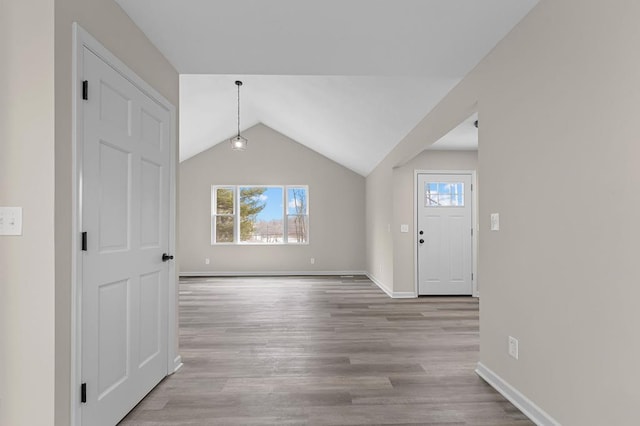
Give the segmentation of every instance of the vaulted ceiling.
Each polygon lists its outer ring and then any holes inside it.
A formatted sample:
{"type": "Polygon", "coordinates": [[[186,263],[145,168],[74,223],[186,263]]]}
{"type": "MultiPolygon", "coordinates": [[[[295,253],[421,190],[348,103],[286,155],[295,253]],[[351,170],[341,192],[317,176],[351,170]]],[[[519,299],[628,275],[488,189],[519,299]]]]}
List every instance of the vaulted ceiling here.
{"type": "Polygon", "coordinates": [[[181,74],[181,160],[186,159],[232,136],[236,125],[236,79],[242,79],[242,128],[261,122],[363,175],[368,174],[378,163],[536,4],[537,0],[127,0],[116,0],[181,74]]]}

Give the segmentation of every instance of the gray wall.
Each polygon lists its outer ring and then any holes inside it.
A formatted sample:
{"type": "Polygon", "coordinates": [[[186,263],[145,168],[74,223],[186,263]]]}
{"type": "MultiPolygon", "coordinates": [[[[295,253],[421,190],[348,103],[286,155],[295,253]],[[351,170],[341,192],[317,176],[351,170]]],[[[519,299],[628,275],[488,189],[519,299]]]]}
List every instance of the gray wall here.
{"type": "Polygon", "coordinates": [[[207,273],[363,272],[365,268],[364,228],[364,196],[365,178],[263,125],[259,124],[242,133],[250,140],[248,150],[241,152],[233,151],[226,141],[180,164],[180,257],[181,273],[207,273]],[[268,246],[224,245],[211,245],[211,187],[215,184],[248,184],[309,185],[310,231],[308,245],[272,245],[268,246]],[[204,259],[210,257],[211,263],[206,265],[204,259]],[[309,262],[313,256],[315,264],[309,262]]]}
{"type": "MultiPolygon", "coordinates": [[[[596,2],[543,0],[378,166],[367,179],[368,208],[383,209],[367,219],[367,233],[376,233],[391,220],[393,232],[412,208],[410,201],[393,209],[384,202],[401,190],[393,180],[393,168],[403,164],[477,109],[480,119],[478,173],[481,178],[479,271],[481,282],[481,362],[564,425],[637,424],[640,419],[637,409],[640,345],[637,328],[640,320],[637,262],[640,208],[640,177],[637,114],[640,103],[638,54],[640,3],[631,1],[596,2]],[[509,334],[520,339],[520,360],[511,359],[506,352],[509,334]],[[489,215],[495,211],[501,213],[501,231],[489,232],[489,215]]],[[[401,240],[369,239],[367,264],[370,271],[380,262],[390,265],[399,255],[401,240]]],[[[392,289],[402,284],[397,270],[383,277],[392,289]]]]}
{"type": "MultiPolygon", "coordinates": [[[[406,164],[393,170],[394,194],[394,223],[409,224],[409,233],[393,232],[395,252],[393,257],[394,265],[394,293],[410,293],[415,292],[415,261],[416,255],[414,242],[415,228],[414,217],[416,197],[414,191],[414,170],[445,170],[450,171],[459,170],[476,171],[478,155],[476,151],[431,151],[427,150],[418,155],[406,164]],[[406,208],[407,204],[411,204],[411,209],[406,208]]],[[[476,186],[474,195],[478,194],[476,186]]],[[[399,224],[395,230],[399,230],[399,224]]]]}
{"type": "Polygon", "coordinates": [[[54,196],[54,48],[53,42],[54,12],[53,1],[47,0],[2,1],[0,7],[0,206],[23,206],[23,236],[0,236],[0,425],[51,425],[54,420],[54,308],[55,269],[54,196]]]}
{"type": "Polygon", "coordinates": [[[0,402],[0,425],[68,425],[70,417],[71,362],[72,180],[72,22],[76,21],[177,107],[178,101],[178,74],[113,0],[25,0],[0,2],[0,158],[0,205],[24,207],[24,235],[20,237],[0,237],[0,402]]]}

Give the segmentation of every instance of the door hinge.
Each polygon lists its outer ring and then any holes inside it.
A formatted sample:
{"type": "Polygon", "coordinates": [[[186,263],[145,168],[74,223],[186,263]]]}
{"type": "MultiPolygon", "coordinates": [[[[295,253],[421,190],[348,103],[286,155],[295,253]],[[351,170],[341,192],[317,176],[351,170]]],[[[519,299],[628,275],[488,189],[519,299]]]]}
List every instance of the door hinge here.
{"type": "Polygon", "coordinates": [[[86,80],[85,79],[82,83],[82,99],[84,100],[88,100],[88,81],[86,80]]]}
{"type": "Polygon", "coordinates": [[[81,386],[81,403],[85,403],[87,402],[87,398],[86,383],[82,383],[81,386]]]}
{"type": "Polygon", "coordinates": [[[473,191],[473,184],[470,184],[470,190],[473,191]]]}
{"type": "Polygon", "coordinates": [[[472,282],[474,278],[474,274],[472,272],[471,276],[472,282]]]}
{"type": "Polygon", "coordinates": [[[83,251],[87,251],[87,232],[82,232],[81,235],[81,250],[83,251]]]}
{"type": "Polygon", "coordinates": [[[473,236],[473,228],[471,228],[471,236],[473,236]]]}

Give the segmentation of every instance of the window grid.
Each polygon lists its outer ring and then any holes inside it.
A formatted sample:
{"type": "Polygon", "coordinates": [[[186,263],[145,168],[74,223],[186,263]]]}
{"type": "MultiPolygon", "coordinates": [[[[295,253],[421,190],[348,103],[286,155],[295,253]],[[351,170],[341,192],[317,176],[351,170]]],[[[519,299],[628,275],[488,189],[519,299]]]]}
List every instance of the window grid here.
{"type": "Polygon", "coordinates": [[[426,182],[425,184],[424,201],[425,207],[464,207],[465,203],[464,196],[464,182],[426,182]]]}
{"type": "MultiPolygon", "coordinates": [[[[212,222],[211,245],[304,245],[309,244],[309,196],[308,185],[212,185],[212,222]],[[271,196],[279,189],[281,206],[278,218],[271,221],[257,220],[262,208],[254,210],[252,215],[252,209],[259,205],[259,200],[267,190],[271,190],[271,196]],[[232,209],[227,208],[224,212],[220,212],[219,196],[223,196],[228,199],[229,195],[227,191],[232,191],[232,209]],[[229,238],[229,222],[233,228],[233,238],[229,238]]],[[[265,204],[269,197],[264,197],[265,204]]]]}
{"type": "Polygon", "coordinates": [[[220,186],[212,188],[212,227],[214,230],[212,237],[213,241],[220,243],[234,243],[236,240],[235,224],[236,200],[235,192],[233,187],[225,186],[220,186]]]}

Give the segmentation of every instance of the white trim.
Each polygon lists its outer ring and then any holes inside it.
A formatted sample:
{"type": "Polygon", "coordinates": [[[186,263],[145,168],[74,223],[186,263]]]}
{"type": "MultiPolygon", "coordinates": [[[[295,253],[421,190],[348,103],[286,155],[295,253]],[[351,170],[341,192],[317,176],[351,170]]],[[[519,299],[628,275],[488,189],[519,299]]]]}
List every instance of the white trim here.
{"type": "Polygon", "coordinates": [[[211,204],[210,245],[215,246],[300,246],[310,245],[310,196],[309,185],[300,185],[258,184],[211,184],[211,204]],[[241,231],[240,210],[239,208],[241,188],[255,188],[278,188],[282,189],[282,199],[283,239],[281,243],[242,242],[240,236],[241,231]],[[291,188],[305,188],[307,198],[306,213],[298,216],[306,216],[307,220],[307,237],[306,241],[301,243],[288,241],[288,217],[293,215],[288,215],[288,190],[291,188]],[[213,219],[218,216],[229,217],[233,217],[234,221],[234,242],[219,242],[215,241],[217,220],[213,219]],[[217,194],[216,189],[233,189],[233,214],[218,214],[215,210],[217,203],[217,194]]]}
{"type": "Polygon", "coordinates": [[[418,279],[419,261],[417,247],[418,211],[417,199],[418,195],[418,175],[423,174],[434,174],[445,175],[449,174],[462,175],[471,175],[471,181],[473,186],[471,210],[473,234],[472,239],[472,271],[473,275],[472,286],[472,297],[479,297],[478,276],[477,270],[478,236],[479,231],[477,221],[478,204],[477,189],[477,174],[476,170],[425,170],[415,169],[414,174],[413,185],[414,189],[413,194],[413,205],[414,227],[413,244],[414,266],[414,285],[416,297],[419,296],[419,284],[418,279]]]}
{"type": "Polygon", "coordinates": [[[180,355],[177,351],[178,345],[178,333],[177,329],[178,317],[177,309],[178,299],[178,277],[176,265],[179,260],[177,249],[177,232],[176,228],[177,222],[177,190],[176,186],[177,180],[178,148],[177,137],[177,115],[175,106],[163,97],[165,106],[169,109],[171,122],[170,143],[171,150],[170,159],[170,169],[169,220],[168,251],[175,256],[176,260],[169,262],[168,269],[168,289],[167,332],[167,343],[168,347],[167,360],[167,372],[169,375],[174,373],[182,364],[180,355]],[[180,360],[180,366],[176,367],[175,360],[180,360]]]}
{"type": "Polygon", "coordinates": [[[539,407],[533,402],[499,376],[494,372],[480,362],[478,362],[476,372],[479,376],[507,399],[532,421],[539,426],[560,426],[560,423],[539,407]]]}
{"type": "Polygon", "coordinates": [[[173,366],[171,370],[171,374],[172,374],[178,371],[183,365],[182,359],[180,355],[176,356],[173,361],[173,366]]]}
{"type": "Polygon", "coordinates": [[[181,271],[179,275],[182,277],[225,277],[236,276],[240,277],[245,276],[358,276],[356,275],[367,276],[366,272],[362,271],[181,271]]]}
{"type": "Polygon", "coordinates": [[[79,57],[81,50],[79,26],[74,22],[72,28],[73,43],[72,48],[72,164],[73,171],[72,176],[72,229],[71,260],[72,264],[71,275],[71,314],[70,329],[71,341],[70,360],[71,364],[70,373],[70,422],[72,426],[80,423],[80,415],[79,386],[81,375],[81,368],[80,364],[81,356],[80,350],[81,346],[81,330],[78,319],[81,318],[81,291],[82,287],[78,282],[78,277],[82,277],[82,264],[79,260],[79,235],[83,225],[81,221],[82,217],[82,201],[81,197],[82,189],[80,185],[82,173],[81,167],[82,163],[82,144],[78,143],[79,137],[82,133],[83,114],[79,104],[81,74],[79,57]]]}
{"type": "Polygon", "coordinates": [[[413,292],[393,292],[385,285],[375,277],[372,275],[367,273],[366,276],[375,284],[386,294],[390,297],[395,299],[410,298],[416,298],[417,294],[413,292]]]}
{"type": "Polygon", "coordinates": [[[479,210],[478,183],[477,185],[477,171],[472,171],[472,183],[473,187],[472,196],[472,225],[474,232],[472,238],[472,258],[473,280],[473,297],[480,298],[479,289],[478,270],[479,236],[478,216],[479,210]]]}
{"type": "Polygon", "coordinates": [[[418,297],[416,293],[412,292],[393,292],[392,298],[397,299],[416,298],[418,297]]]}
{"type": "MultiPolygon", "coordinates": [[[[177,121],[176,107],[109,51],[75,21],[72,25],[73,38],[72,77],[72,122],[73,132],[72,136],[73,154],[72,160],[74,171],[72,179],[72,266],[71,287],[72,291],[71,334],[71,373],[70,382],[71,414],[71,425],[81,425],[80,383],[81,377],[81,329],[80,324],[82,300],[80,279],[82,275],[81,251],[79,245],[79,236],[82,229],[82,157],[83,111],[82,104],[79,100],[81,83],[84,75],[82,56],[84,47],[90,50],[159,105],[169,111],[171,118],[170,142],[171,146],[170,171],[170,204],[168,245],[171,253],[176,253],[176,193],[177,121]]],[[[177,285],[175,263],[171,261],[168,272],[169,286],[167,320],[167,339],[168,351],[167,374],[171,374],[181,366],[181,358],[176,352],[176,338],[175,325],[176,319],[177,285]]]]}
{"type": "Polygon", "coordinates": [[[385,285],[375,277],[372,275],[367,273],[366,276],[384,292],[390,297],[393,298],[393,292],[385,285]]]}

